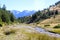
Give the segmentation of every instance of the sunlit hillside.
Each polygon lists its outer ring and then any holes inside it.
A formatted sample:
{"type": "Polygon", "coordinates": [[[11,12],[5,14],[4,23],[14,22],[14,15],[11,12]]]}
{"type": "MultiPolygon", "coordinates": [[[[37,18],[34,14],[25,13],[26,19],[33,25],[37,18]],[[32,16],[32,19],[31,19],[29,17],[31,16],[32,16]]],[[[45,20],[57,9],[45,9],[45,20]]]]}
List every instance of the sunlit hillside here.
{"type": "Polygon", "coordinates": [[[54,18],[52,17],[48,19],[44,20],[37,25],[43,25],[41,26],[47,25],[45,24],[52,26],[50,27],[54,27],[56,25],[60,24],[60,15],[56,15],[56,17],[54,18]]]}

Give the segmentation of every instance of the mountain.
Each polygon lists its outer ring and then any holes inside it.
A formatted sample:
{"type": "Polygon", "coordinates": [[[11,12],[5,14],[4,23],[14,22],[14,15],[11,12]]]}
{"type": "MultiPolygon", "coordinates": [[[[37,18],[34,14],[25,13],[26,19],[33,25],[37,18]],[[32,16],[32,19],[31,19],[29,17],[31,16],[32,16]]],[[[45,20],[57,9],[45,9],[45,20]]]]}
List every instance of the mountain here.
{"type": "Polygon", "coordinates": [[[32,10],[34,11],[31,11],[25,10],[21,12],[16,10],[13,10],[11,11],[17,19],[19,17],[29,16],[35,13],[37,11],[32,10]]]}

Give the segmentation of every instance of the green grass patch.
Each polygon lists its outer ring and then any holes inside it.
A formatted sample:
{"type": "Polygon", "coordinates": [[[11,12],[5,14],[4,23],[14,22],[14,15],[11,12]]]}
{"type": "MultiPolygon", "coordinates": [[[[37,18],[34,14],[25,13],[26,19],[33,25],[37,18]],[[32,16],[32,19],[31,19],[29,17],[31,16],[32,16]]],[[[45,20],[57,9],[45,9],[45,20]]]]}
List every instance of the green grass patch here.
{"type": "Polygon", "coordinates": [[[58,24],[58,25],[53,28],[60,28],[60,24],[58,24]]]}
{"type": "Polygon", "coordinates": [[[60,27],[58,30],[57,28],[50,31],[51,32],[55,33],[60,34],[60,27]]]}

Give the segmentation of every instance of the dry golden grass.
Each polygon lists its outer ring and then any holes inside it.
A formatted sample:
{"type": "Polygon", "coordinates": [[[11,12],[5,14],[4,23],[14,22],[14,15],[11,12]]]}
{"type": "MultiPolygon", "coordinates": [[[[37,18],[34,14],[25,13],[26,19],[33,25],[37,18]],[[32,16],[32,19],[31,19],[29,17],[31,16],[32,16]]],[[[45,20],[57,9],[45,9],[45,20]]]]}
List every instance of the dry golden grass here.
{"type": "Polygon", "coordinates": [[[55,18],[51,17],[50,19],[47,19],[43,21],[36,25],[43,27],[45,26],[43,25],[51,25],[48,27],[53,27],[59,24],[60,24],[60,15],[56,15],[56,17],[55,18]]]}
{"type": "Polygon", "coordinates": [[[60,40],[60,38],[57,38],[57,37],[53,37],[43,33],[43,34],[36,31],[34,30],[29,28],[23,27],[26,26],[27,24],[23,25],[23,24],[20,24],[20,25],[18,24],[16,25],[15,23],[14,25],[5,26],[0,28],[0,40],[60,40]],[[9,35],[5,35],[5,32],[11,32],[12,31],[13,33],[11,33],[9,35]],[[18,26],[20,26],[18,27],[18,26]],[[21,27],[22,26],[22,27],[21,27]],[[20,28],[19,27],[20,27],[20,28]]]}

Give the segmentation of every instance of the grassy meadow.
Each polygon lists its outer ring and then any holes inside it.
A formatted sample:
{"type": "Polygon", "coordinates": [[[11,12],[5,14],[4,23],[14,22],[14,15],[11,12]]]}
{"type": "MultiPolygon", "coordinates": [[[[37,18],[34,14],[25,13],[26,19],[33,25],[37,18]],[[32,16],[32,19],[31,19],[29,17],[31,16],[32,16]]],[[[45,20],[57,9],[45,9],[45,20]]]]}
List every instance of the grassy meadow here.
{"type": "Polygon", "coordinates": [[[0,27],[0,40],[60,40],[60,38],[59,37],[57,38],[57,37],[49,36],[50,35],[44,34],[44,33],[40,33],[34,30],[29,28],[26,28],[24,26],[26,26],[27,24],[23,24],[23,25],[22,24],[17,24],[18,25],[14,24],[15,25],[3,26],[3,27],[0,27]],[[17,27],[19,25],[19,27],[17,27]],[[21,27],[22,26],[22,27],[21,27]],[[20,27],[20,28],[19,28],[20,27]]]}

